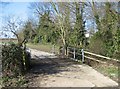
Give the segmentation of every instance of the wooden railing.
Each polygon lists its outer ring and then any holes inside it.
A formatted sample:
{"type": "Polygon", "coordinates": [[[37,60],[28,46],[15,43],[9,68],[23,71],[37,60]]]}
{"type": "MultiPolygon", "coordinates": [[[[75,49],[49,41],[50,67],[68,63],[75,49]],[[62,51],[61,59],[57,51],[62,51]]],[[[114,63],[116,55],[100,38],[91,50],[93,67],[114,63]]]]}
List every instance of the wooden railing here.
{"type": "Polygon", "coordinates": [[[88,64],[92,61],[99,63],[105,64],[106,63],[112,64],[117,66],[120,65],[120,60],[114,59],[107,57],[101,55],[86,51],[83,49],[75,48],[71,47],[67,47],[67,57],[68,57],[76,61],[80,61],[84,63],[87,63],[88,64]]]}
{"type": "Polygon", "coordinates": [[[106,63],[113,64],[117,66],[120,65],[120,60],[115,59],[107,57],[97,54],[91,52],[85,51],[84,52],[85,56],[84,56],[87,61],[88,59],[88,63],[90,60],[95,61],[99,63],[105,64],[106,63]]]}

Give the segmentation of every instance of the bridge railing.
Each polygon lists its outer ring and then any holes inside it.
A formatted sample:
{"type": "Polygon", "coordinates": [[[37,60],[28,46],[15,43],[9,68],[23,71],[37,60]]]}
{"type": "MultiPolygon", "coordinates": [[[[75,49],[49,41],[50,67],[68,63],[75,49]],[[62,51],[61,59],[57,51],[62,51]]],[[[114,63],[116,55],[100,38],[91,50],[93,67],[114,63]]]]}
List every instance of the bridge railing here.
{"type": "Polygon", "coordinates": [[[91,52],[85,51],[84,52],[85,56],[84,56],[87,61],[86,61],[89,65],[90,61],[96,61],[98,63],[102,63],[103,64],[107,63],[108,64],[112,64],[118,66],[120,64],[120,60],[115,59],[108,57],[97,54],[91,52]]]}
{"type": "MultiPolygon", "coordinates": [[[[68,57],[76,61],[81,61],[82,63],[86,63],[90,65],[90,63],[94,61],[94,62],[99,63],[106,64],[104,63],[111,64],[118,66],[120,64],[120,60],[114,59],[107,57],[101,55],[86,51],[87,50],[72,47],[67,47],[67,57],[68,57]]],[[[63,48],[62,49],[63,51],[63,48]]]]}
{"type": "Polygon", "coordinates": [[[80,49],[71,47],[67,47],[67,57],[68,57],[74,60],[80,62],[78,61],[84,62],[84,53],[83,49],[80,49]]]}

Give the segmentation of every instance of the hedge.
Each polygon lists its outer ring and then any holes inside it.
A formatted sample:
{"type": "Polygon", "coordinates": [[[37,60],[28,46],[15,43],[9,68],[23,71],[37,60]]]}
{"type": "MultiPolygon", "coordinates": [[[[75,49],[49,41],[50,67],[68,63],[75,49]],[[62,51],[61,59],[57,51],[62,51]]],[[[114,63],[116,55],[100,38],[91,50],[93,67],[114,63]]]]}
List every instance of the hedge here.
{"type": "Polygon", "coordinates": [[[8,45],[2,45],[2,70],[3,76],[12,76],[17,77],[15,76],[23,75],[27,69],[28,70],[30,67],[30,53],[28,56],[28,52],[27,52],[21,47],[16,44],[10,44],[8,45]]]}

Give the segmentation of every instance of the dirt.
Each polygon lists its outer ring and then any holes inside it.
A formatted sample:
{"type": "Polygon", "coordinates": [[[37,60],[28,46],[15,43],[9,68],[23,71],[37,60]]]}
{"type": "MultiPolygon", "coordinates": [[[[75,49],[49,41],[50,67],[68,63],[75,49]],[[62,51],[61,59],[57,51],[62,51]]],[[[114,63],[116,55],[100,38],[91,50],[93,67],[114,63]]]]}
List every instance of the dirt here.
{"type": "Polygon", "coordinates": [[[90,87],[88,88],[97,87],[117,87],[118,85],[119,84],[98,72],[91,67],[87,65],[78,63],[79,62],[74,62],[73,60],[62,58],[58,58],[56,55],[45,52],[40,51],[31,49],[32,58],[31,61],[31,69],[27,75],[28,81],[29,79],[28,86],[31,87],[90,87]]]}

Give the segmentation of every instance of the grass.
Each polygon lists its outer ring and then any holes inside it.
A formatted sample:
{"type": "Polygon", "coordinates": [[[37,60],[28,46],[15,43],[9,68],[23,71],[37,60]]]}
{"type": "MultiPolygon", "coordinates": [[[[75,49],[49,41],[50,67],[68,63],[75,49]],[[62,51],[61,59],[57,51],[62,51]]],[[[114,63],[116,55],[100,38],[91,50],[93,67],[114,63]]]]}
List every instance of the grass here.
{"type": "Polygon", "coordinates": [[[117,69],[119,68],[113,65],[112,66],[104,65],[99,65],[101,66],[96,66],[98,67],[94,68],[106,76],[110,77],[112,79],[117,82],[118,82],[118,78],[120,71],[120,70],[117,69]]]}
{"type": "MultiPolygon", "coordinates": [[[[36,49],[42,51],[48,52],[52,52],[53,45],[51,44],[35,44],[29,43],[28,42],[27,47],[34,49],[36,49]]],[[[59,46],[57,45],[55,45],[55,53],[58,54],[59,50],[59,46]]]]}

